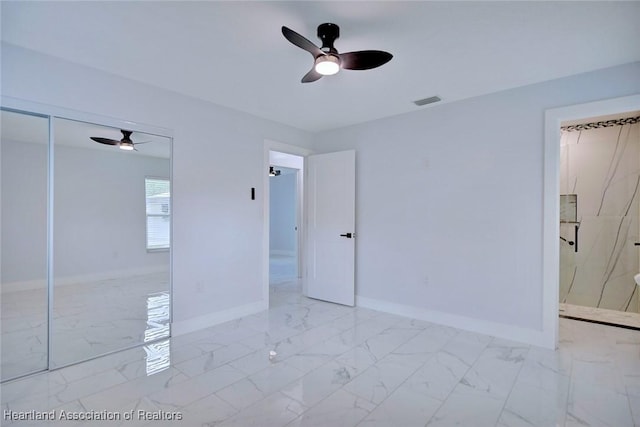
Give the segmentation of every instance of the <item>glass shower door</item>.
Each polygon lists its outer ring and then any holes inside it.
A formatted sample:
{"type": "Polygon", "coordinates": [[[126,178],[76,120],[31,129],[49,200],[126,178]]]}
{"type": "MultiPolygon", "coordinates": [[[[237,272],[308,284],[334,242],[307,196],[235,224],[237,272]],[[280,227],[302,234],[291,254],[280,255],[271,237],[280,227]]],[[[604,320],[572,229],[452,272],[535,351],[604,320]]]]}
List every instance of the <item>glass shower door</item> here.
{"type": "Polygon", "coordinates": [[[638,248],[640,197],[640,110],[612,116],[593,117],[574,122],[564,123],[562,127],[560,166],[560,239],[560,294],[561,314],[570,317],[640,328],[640,311],[637,303],[638,291],[634,278],[640,271],[638,248]]]}
{"type": "Polygon", "coordinates": [[[2,123],[0,143],[1,175],[1,257],[0,280],[1,380],[3,381],[48,369],[48,316],[47,225],[48,163],[49,117],[2,110],[0,119],[2,123]]]}

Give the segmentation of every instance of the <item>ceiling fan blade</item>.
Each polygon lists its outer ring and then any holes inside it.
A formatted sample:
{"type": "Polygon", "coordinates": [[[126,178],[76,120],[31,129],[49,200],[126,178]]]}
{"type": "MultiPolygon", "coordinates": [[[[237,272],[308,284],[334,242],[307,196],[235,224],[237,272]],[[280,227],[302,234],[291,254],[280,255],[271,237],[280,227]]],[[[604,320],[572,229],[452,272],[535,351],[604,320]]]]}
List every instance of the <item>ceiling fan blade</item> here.
{"type": "Polygon", "coordinates": [[[285,26],[282,26],[282,33],[286,39],[290,41],[293,44],[307,51],[312,54],[315,58],[325,53],[322,50],[310,41],[301,35],[285,26]]]}
{"type": "Polygon", "coordinates": [[[313,68],[302,78],[301,82],[303,83],[307,83],[316,81],[320,79],[323,75],[315,71],[315,68],[313,68]]]}
{"type": "Polygon", "coordinates": [[[116,145],[120,144],[120,141],[106,138],[96,137],[89,137],[94,141],[102,144],[111,145],[116,145]]]}
{"type": "Polygon", "coordinates": [[[135,145],[144,144],[149,143],[154,141],[148,140],[150,141],[135,142],[131,142],[135,145]]]}
{"type": "Polygon", "coordinates": [[[341,62],[341,66],[343,69],[358,70],[364,70],[376,68],[386,63],[392,59],[393,55],[385,51],[373,50],[368,50],[364,51],[358,51],[339,54],[341,62]]]}

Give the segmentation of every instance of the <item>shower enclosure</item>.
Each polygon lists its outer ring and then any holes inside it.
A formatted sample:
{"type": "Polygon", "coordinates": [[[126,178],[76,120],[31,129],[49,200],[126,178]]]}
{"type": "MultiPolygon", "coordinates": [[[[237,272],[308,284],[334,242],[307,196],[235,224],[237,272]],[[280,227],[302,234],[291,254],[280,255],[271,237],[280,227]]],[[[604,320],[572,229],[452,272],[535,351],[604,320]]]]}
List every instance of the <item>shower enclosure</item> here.
{"type": "Polygon", "coordinates": [[[560,168],[560,296],[561,309],[573,312],[596,313],[605,323],[615,323],[616,312],[640,313],[640,297],[634,277],[640,270],[639,221],[640,197],[638,193],[640,181],[640,112],[630,112],[623,115],[591,118],[562,125],[560,168]]]}
{"type": "Polygon", "coordinates": [[[49,369],[54,369],[131,347],[155,342],[170,335],[170,248],[171,226],[170,179],[171,138],[153,133],[132,132],[133,150],[124,151],[121,128],[4,108],[1,112],[2,128],[0,144],[2,200],[1,225],[1,365],[2,381],[49,369]],[[105,138],[102,143],[96,142],[92,137],[105,138]]]}

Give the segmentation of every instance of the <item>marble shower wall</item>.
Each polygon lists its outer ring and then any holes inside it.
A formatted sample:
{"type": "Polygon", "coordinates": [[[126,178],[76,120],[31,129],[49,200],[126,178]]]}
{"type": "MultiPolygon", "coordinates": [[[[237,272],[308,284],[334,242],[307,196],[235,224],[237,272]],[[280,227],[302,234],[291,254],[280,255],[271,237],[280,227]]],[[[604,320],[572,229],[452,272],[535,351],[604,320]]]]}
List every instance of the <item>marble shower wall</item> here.
{"type": "MultiPolygon", "coordinates": [[[[560,302],[585,306],[633,312],[640,312],[640,297],[633,276],[640,272],[640,247],[633,244],[640,241],[639,233],[640,135],[640,122],[585,130],[563,130],[561,139],[560,178],[560,194],[577,194],[577,220],[579,224],[578,252],[566,242],[560,240],[560,302]]],[[[560,223],[560,236],[571,241],[575,240],[574,223],[560,223]]]]}

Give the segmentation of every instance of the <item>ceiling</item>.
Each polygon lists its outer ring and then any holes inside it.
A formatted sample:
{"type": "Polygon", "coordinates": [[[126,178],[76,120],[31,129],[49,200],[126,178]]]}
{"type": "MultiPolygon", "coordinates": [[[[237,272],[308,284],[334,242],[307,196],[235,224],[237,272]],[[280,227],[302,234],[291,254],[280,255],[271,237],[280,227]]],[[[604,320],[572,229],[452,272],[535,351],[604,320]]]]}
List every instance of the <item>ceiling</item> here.
{"type": "Polygon", "coordinates": [[[640,60],[640,2],[520,1],[497,2],[355,1],[173,2],[143,1],[109,2],[32,2],[2,1],[2,37],[6,42],[44,53],[313,132],[322,131],[432,107],[417,107],[412,101],[436,95],[445,103],[519,86],[640,60]],[[344,71],[314,83],[302,84],[299,79],[312,67],[312,56],[286,41],[280,31],[284,24],[316,43],[316,25],[330,21],[341,26],[341,36],[335,43],[340,52],[373,49],[389,51],[395,56],[387,65],[368,71],[344,71]]]}

